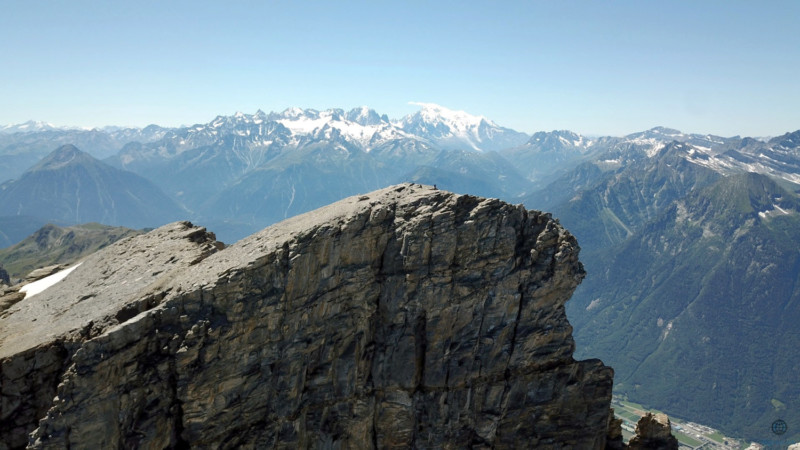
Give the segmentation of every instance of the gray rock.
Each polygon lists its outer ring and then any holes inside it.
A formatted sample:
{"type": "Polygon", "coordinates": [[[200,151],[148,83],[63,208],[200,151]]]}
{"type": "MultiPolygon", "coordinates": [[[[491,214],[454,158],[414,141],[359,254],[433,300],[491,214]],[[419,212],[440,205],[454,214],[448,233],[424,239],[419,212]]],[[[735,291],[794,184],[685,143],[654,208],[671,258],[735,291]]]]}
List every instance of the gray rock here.
{"type": "Polygon", "coordinates": [[[56,273],[66,268],[69,265],[60,264],[56,264],[48,266],[39,268],[32,271],[24,278],[24,283],[29,283],[34,282],[56,273]]]}
{"type": "MultiPolygon", "coordinates": [[[[219,246],[211,233],[185,222],[165,226],[145,235],[120,241],[89,257],[66,278],[47,290],[23,300],[24,295],[14,291],[0,299],[0,303],[12,303],[0,316],[0,381],[2,385],[0,417],[0,448],[22,448],[28,443],[28,435],[53,404],[57,388],[75,353],[87,340],[157,304],[164,291],[162,287],[179,272],[217,250],[219,246]]],[[[21,285],[11,288],[18,290],[21,285]]]]}
{"type": "Polygon", "coordinates": [[[3,381],[47,373],[55,395],[37,404],[29,391],[13,398],[16,410],[33,410],[38,421],[24,423],[33,448],[205,447],[354,448],[604,448],[608,432],[613,371],[597,360],[574,361],[574,344],[563,306],[584,275],[575,239],[548,215],[496,200],[462,196],[409,183],[350,198],[275,225],[208,257],[213,241],[203,238],[203,257],[179,257],[175,267],[165,257],[185,247],[167,248],[176,232],[166,227],[101,251],[88,259],[46,301],[70,305],[57,311],[40,306],[35,312],[48,330],[5,332],[17,313],[30,322],[33,312],[17,304],[12,315],[0,320],[0,353],[3,381]],[[82,333],[58,325],[64,314],[83,327],[82,333]],[[95,301],[91,308],[82,308],[84,301],[95,301]]]}

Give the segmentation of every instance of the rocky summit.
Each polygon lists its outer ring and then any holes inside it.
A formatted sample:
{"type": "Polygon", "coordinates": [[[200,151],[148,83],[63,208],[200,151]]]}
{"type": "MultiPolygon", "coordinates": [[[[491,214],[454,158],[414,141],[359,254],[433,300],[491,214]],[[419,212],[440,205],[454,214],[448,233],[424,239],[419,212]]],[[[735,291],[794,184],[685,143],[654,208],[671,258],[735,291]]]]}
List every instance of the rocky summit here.
{"type": "Polygon", "coordinates": [[[499,201],[449,193],[420,185],[404,184],[347,199],[279,223],[226,248],[204,229],[182,221],[117,242],[88,257],[62,281],[9,307],[0,319],[1,444],[5,448],[234,448],[532,448],[603,449],[608,438],[613,370],[598,360],[574,361],[574,343],[563,305],[584,276],[575,239],[549,215],[499,201]]]}

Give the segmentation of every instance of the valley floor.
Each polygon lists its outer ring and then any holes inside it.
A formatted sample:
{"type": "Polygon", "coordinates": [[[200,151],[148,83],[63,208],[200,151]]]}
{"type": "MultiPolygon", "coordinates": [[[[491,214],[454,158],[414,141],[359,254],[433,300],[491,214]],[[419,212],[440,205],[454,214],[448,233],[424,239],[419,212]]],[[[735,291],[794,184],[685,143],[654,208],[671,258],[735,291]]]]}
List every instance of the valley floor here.
{"type": "MultiPolygon", "coordinates": [[[[701,449],[728,450],[737,450],[745,448],[750,444],[740,440],[725,436],[720,432],[707,426],[670,417],[673,435],[678,439],[681,449],[701,449]]],[[[615,395],[612,399],[612,406],[617,417],[623,420],[623,437],[626,442],[634,435],[636,424],[640,418],[648,412],[654,413],[661,412],[656,410],[647,410],[642,405],[624,400],[620,397],[615,395]]]]}

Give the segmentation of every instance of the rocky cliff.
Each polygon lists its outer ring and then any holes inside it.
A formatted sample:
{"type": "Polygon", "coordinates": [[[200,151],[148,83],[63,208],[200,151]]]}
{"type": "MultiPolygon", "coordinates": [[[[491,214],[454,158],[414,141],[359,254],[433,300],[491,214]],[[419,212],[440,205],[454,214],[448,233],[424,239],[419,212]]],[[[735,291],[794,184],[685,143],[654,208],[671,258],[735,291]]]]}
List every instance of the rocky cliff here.
{"type": "Polygon", "coordinates": [[[408,183],[352,198],[274,225],[223,250],[212,234],[186,223],[171,224],[144,235],[122,240],[90,256],[61,282],[10,307],[0,319],[1,441],[5,447],[64,448],[306,447],[323,448],[605,448],[609,425],[613,371],[597,360],[574,361],[574,344],[563,306],[584,275],[575,239],[547,214],[493,200],[457,195],[408,183]]]}

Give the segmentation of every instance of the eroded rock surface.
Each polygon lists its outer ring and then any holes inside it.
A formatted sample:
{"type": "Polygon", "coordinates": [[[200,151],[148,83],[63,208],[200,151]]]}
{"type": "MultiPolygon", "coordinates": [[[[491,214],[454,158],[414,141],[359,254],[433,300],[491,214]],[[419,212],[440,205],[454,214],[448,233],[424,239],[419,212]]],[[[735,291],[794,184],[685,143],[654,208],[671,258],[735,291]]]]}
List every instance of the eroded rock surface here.
{"type": "MultiPolygon", "coordinates": [[[[27,299],[14,306],[0,324],[4,422],[18,416],[6,413],[6,400],[15,402],[14,411],[32,411],[40,421],[26,423],[33,448],[205,447],[354,448],[604,448],[608,432],[613,371],[597,360],[574,361],[574,345],[563,305],[584,275],[575,239],[548,215],[496,200],[461,196],[408,183],[352,198],[282,222],[208,257],[214,239],[203,238],[199,256],[174,263],[162,257],[172,252],[156,242],[146,251],[135,241],[167,233],[169,226],[98,252],[91,258],[106,258],[105,275],[89,271],[89,259],[61,284],[39,295],[46,304],[67,303],[58,313],[85,323],[79,327],[49,327],[31,332],[7,328],[17,313],[24,319],[60,323],[52,306],[34,308],[27,299]],[[49,399],[18,388],[16,398],[6,395],[6,381],[35,377],[41,373],[52,390],[49,399]],[[160,256],[132,272],[126,265],[137,264],[139,251],[158,252],[160,256]],[[96,301],[95,314],[79,315],[72,310],[86,301],[96,301]],[[150,282],[134,281],[140,276],[151,276],[150,282]],[[115,250],[122,259],[107,259],[115,250]]],[[[10,447],[19,446],[23,423],[15,427],[10,447]]]]}
{"type": "MultiPolygon", "coordinates": [[[[221,248],[213,234],[184,221],[162,227],[146,235],[120,241],[87,258],[66,278],[47,290],[28,298],[15,287],[6,297],[15,296],[6,310],[0,310],[0,420],[0,448],[22,448],[28,443],[28,435],[53,404],[56,389],[74,355],[85,343],[116,324],[126,321],[140,312],[156,305],[167,291],[164,287],[175,275],[221,248]]],[[[29,282],[56,272],[55,266],[28,276],[29,282]]],[[[93,387],[97,394],[101,386],[93,387]]]]}

